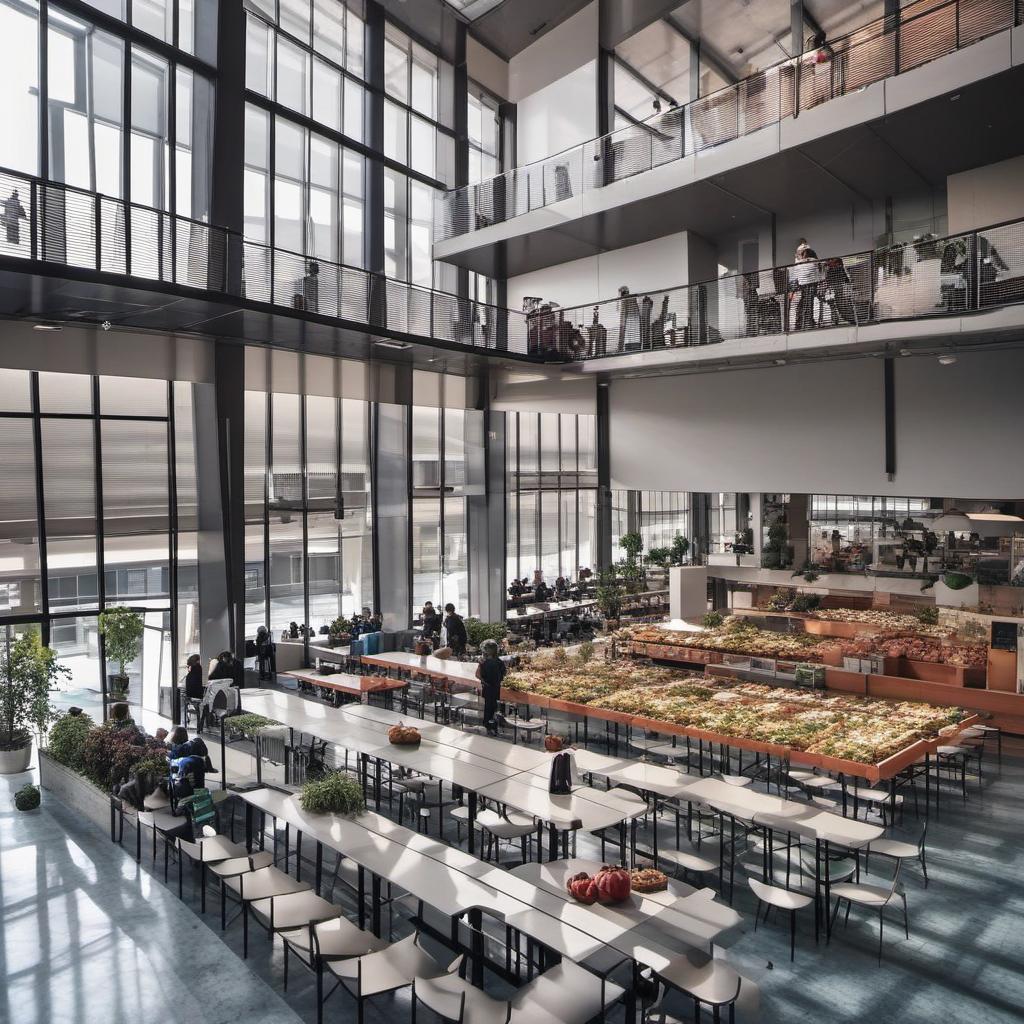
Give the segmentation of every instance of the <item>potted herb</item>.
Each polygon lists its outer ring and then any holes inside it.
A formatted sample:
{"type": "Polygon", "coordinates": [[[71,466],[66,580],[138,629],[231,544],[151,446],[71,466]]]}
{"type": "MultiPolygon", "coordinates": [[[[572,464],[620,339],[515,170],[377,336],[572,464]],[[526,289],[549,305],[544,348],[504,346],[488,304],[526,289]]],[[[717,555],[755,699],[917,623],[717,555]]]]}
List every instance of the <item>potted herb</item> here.
{"type": "Polygon", "coordinates": [[[41,739],[48,725],[57,716],[49,697],[59,677],[68,674],[68,669],[58,664],[54,650],[43,645],[37,633],[28,631],[0,648],[0,774],[11,774],[26,771],[31,761],[32,733],[33,728],[41,739]]]}
{"type": "Polygon", "coordinates": [[[302,809],[310,813],[322,814],[331,813],[351,815],[365,812],[365,801],[362,788],[356,780],[343,772],[332,772],[319,779],[307,782],[303,787],[300,794],[300,802],[302,809]]]}
{"type": "Polygon", "coordinates": [[[118,665],[118,673],[107,674],[110,696],[116,700],[124,700],[128,693],[129,679],[126,673],[126,666],[136,660],[140,655],[144,628],[144,622],[142,614],[121,606],[114,606],[101,613],[99,617],[99,632],[103,635],[106,659],[118,665]]]}
{"type": "Polygon", "coordinates": [[[15,793],[14,802],[16,809],[20,811],[33,811],[39,808],[41,800],[39,788],[32,784],[26,784],[15,793]]]}

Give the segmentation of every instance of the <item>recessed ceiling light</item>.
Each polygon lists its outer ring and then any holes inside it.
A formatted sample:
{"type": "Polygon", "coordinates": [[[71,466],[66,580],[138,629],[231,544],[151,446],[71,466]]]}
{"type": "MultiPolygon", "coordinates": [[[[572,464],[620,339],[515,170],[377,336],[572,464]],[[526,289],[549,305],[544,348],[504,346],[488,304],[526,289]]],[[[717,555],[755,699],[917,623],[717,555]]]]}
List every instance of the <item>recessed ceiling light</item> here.
{"type": "Polygon", "coordinates": [[[58,332],[63,329],[62,325],[50,323],[37,323],[33,325],[33,329],[37,331],[58,332]]]}
{"type": "Polygon", "coordinates": [[[956,355],[950,354],[938,356],[938,360],[941,365],[951,365],[956,363],[958,358],[956,355]]]}
{"type": "Polygon", "coordinates": [[[786,359],[779,358],[774,360],[774,364],[777,366],[781,366],[786,365],[786,359]]]}
{"type": "Polygon", "coordinates": [[[404,350],[412,347],[412,343],[391,339],[382,339],[375,342],[376,346],[393,349],[404,350]]]}
{"type": "Polygon", "coordinates": [[[899,350],[899,355],[905,357],[910,356],[912,353],[910,349],[903,348],[899,350]]]}

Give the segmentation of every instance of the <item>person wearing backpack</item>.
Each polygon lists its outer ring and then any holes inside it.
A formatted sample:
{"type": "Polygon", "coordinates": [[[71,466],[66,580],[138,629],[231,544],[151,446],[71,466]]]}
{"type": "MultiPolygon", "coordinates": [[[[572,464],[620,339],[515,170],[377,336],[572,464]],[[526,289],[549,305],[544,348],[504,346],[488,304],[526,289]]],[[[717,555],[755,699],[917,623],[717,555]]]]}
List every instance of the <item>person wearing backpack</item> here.
{"type": "Polygon", "coordinates": [[[447,646],[451,648],[454,655],[458,657],[464,655],[468,641],[468,633],[463,619],[456,611],[454,604],[449,602],[445,606],[445,614],[444,625],[447,646]]]}

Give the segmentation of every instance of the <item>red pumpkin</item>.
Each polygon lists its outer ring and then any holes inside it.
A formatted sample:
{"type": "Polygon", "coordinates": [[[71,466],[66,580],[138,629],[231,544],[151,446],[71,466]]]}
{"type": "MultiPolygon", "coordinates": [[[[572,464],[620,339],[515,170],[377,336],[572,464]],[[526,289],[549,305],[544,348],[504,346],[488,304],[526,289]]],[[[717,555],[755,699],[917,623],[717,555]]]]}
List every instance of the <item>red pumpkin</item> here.
{"type": "Polygon", "coordinates": [[[598,898],[598,891],[595,881],[587,873],[580,873],[571,877],[567,884],[568,893],[577,901],[588,905],[596,902],[598,898]]]}
{"type": "Polygon", "coordinates": [[[600,902],[609,904],[620,903],[629,898],[632,886],[630,872],[624,868],[605,865],[596,875],[594,881],[598,891],[598,898],[600,902]]]}

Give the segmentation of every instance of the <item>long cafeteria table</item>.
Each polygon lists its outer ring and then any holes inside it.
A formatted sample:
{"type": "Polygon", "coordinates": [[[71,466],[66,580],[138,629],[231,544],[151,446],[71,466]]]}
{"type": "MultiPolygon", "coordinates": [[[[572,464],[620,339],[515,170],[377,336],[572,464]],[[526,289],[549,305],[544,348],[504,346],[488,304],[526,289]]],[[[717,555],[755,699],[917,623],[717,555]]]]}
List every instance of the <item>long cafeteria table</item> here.
{"type": "Polygon", "coordinates": [[[444,726],[423,722],[421,744],[409,747],[389,744],[387,730],[402,719],[397,713],[365,705],[353,705],[340,709],[314,704],[293,694],[267,690],[242,690],[242,710],[259,714],[288,726],[294,732],[306,733],[360,755],[365,786],[371,759],[376,764],[374,794],[379,804],[381,762],[425,774],[467,791],[468,799],[470,851],[475,852],[475,816],[480,795],[532,816],[549,825],[549,855],[555,859],[570,830],[598,831],[618,826],[623,855],[625,851],[625,823],[641,814],[635,804],[585,786],[578,786],[570,796],[553,796],[547,792],[546,770],[539,775],[528,774],[553,756],[541,750],[532,751],[487,737],[473,736],[444,726]],[[522,784],[509,784],[522,775],[522,784]]]}
{"type": "MultiPolygon", "coordinates": [[[[609,945],[625,958],[659,969],[691,947],[709,946],[739,922],[739,917],[703,892],[672,900],[634,893],[623,907],[583,906],[554,891],[549,877],[566,870],[566,865],[544,865],[549,870],[534,880],[483,862],[469,854],[415,832],[373,811],[351,816],[304,812],[298,795],[266,787],[236,793],[246,806],[246,843],[251,852],[253,841],[253,814],[268,815],[316,843],[314,889],[319,896],[322,885],[324,846],[353,861],[359,869],[359,924],[365,926],[365,872],[371,875],[371,928],[380,935],[381,882],[389,882],[450,919],[452,941],[457,940],[457,921],[467,915],[471,931],[474,981],[482,980],[483,964],[482,917],[486,913],[561,955],[582,963],[609,945]]],[[[301,871],[301,858],[296,858],[298,877],[301,871]]]]}

